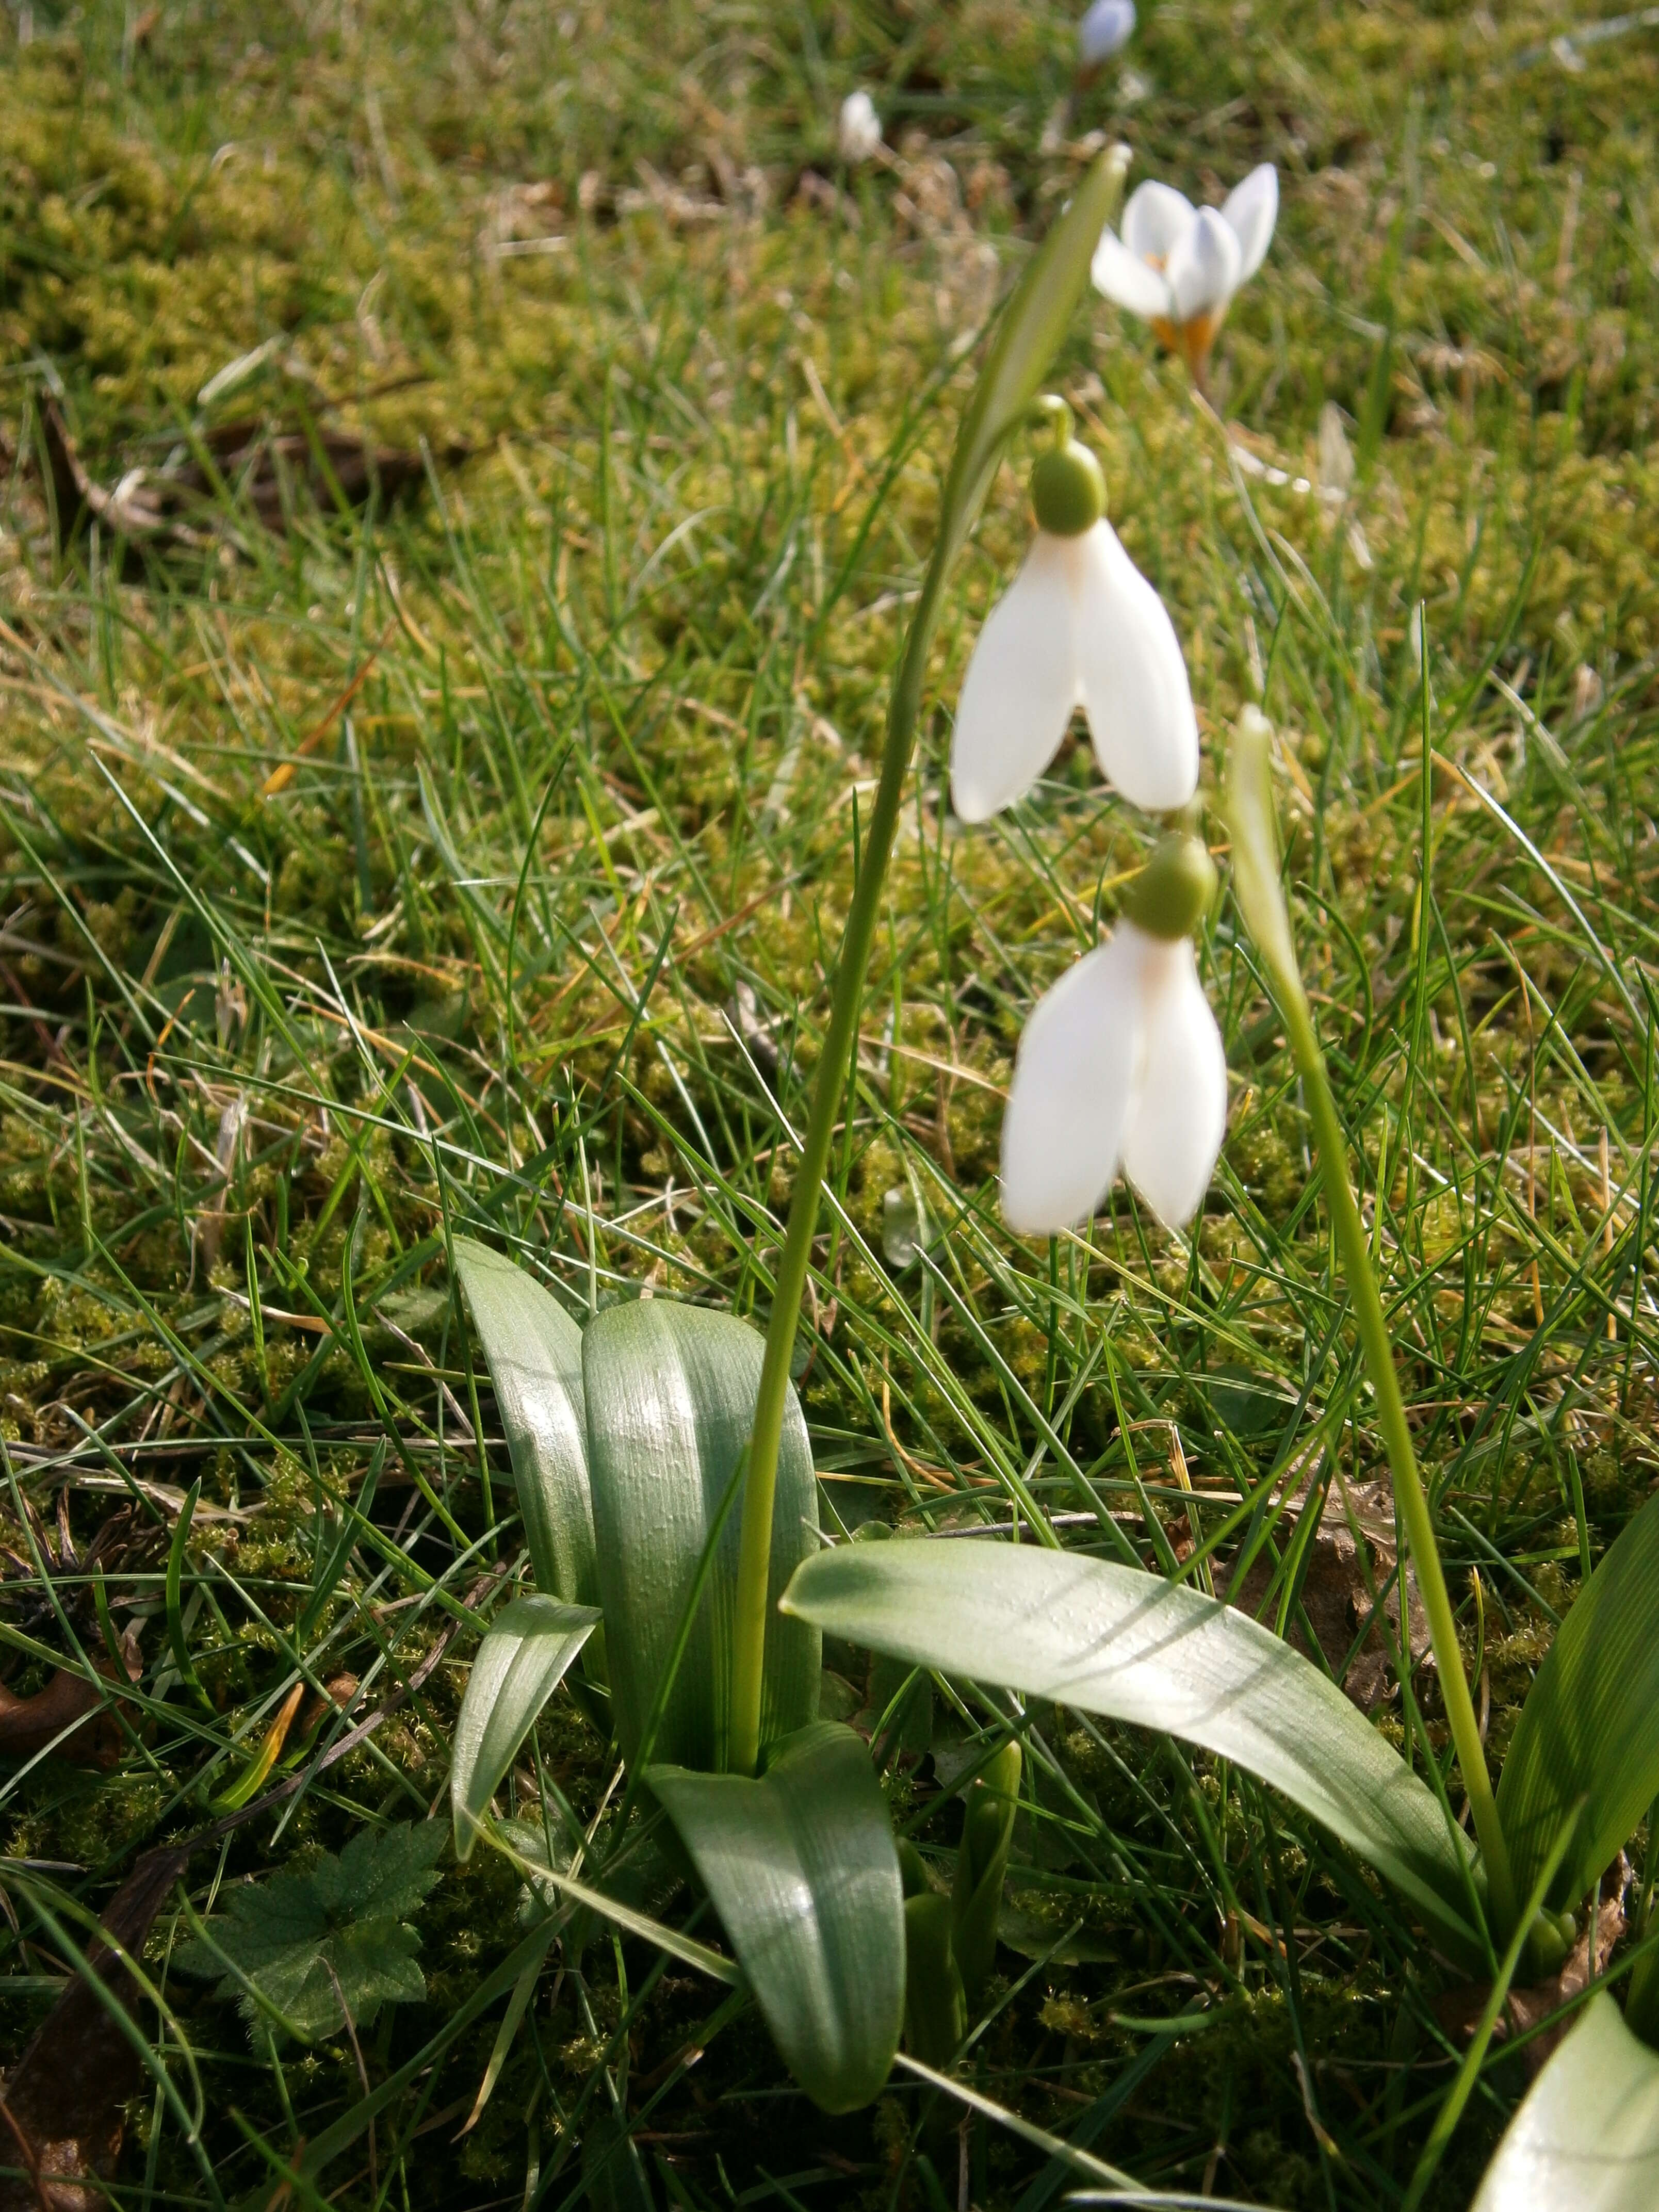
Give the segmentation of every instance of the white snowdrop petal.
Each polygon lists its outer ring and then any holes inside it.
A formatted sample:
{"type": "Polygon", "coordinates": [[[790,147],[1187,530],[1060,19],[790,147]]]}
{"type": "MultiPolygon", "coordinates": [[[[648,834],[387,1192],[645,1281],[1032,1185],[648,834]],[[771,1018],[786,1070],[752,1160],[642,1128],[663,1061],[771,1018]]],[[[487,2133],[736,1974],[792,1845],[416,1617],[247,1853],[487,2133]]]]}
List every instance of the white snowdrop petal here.
{"type": "Polygon", "coordinates": [[[1172,299],[1169,285],[1160,271],[1132,252],[1110,229],[1103,231],[1091,262],[1091,275],[1095,288],[1119,306],[1146,319],[1171,316],[1172,299]]]}
{"type": "Polygon", "coordinates": [[[959,817],[969,823],[982,821],[1018,799],[1048,765],[1064,735],[1079,695],[1072,601],[1066,573],[1066,542],[1040,531],[1014,582],[988,618],[973,653],[957,708],[951,758],[951,803],[959,817]]]}
{"type": "Polygon", "coordinates": [[[1193,204],[1176,189],[1156,179],[1146,179],[1135,189],[1124,208],[1121,229],[1121,239],[1127,250],[1138,258],[1164,263],[1197,220],[1193,204]]]}
{"type": "Polygon", "coordinates": [[[1237,235],[1218,211],[1206,207],[1171,252],[1165,271],[1175,301],[1177,319],[1184,322],[1203,313],[1215,314],[1224,308],[1240,282],[1241,249],[1237,235]]]}
{"type": "Polygon", "coordinates": [[[1185,939],[1167,945],[1149,940],[1141,1010],[1143,1048],[1139,1079],[1126,1116],[1122,1159],[1127,1178],[1166,1228],[1183,1227],[1199,1209],[1211,1179],[1224,1133],[1227,1102],[1226,1056],[1218,1029],[1200,981],[1193,944],[1185,939]]]}
{"type": "Polygon", "coordinates": [[[1139,1053],[1142,973],[1152,942],[1127,925],[1069,970],[1037,1003],[1022,1035],[1001,1134],[1002,1211],[1017,1234],[1054,1234],[1087,1220],[1099,1206],[1115,1176],[1139,1053]]]}
{"type": "Polygon", "coordinates": [[[1187,804],[1197,788],[1200,742],[1187,672],[1173,624],[1158,592],[1135,567],[1109,524],[1102,520],[1079,541],[1073,573],[1077,612],[1077,659],[1082,698],[1098,763],[1108,780],[1133,804],[1152,813],[1171,811],[1187,804]]]}
{"type": "Polygon", "coordinates": [[[1263,162],[1249,173],[1228,197],[1220,212],[1238,239],[1241,258],[1237,284],[1248,281],[1261,267],[1274,231],[1279,204],[1279,184],[1275,167],[1263,162]]]}

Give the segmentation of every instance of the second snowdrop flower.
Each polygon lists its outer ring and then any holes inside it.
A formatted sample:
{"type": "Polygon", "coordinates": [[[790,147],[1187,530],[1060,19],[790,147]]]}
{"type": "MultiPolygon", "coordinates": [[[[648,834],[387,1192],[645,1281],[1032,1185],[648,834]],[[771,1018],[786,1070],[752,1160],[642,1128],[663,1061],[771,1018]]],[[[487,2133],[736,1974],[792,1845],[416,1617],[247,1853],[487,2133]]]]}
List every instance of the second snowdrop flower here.
{"type": "Polygon", "coordinates": [[[1183,806],[1195,793],[1199,764],[1197,727],[1184,661],[1172,624],[1156,591],[1134,567],[1104,515],[1105,486],[1099,465],[1087,448],[1071,438],[1071,416],[1063,401],[1044,402],[1055,434],[1054,445],[1037,460],[1030,482],[1037,536],[1018,574],[986,622],[972,655],[957,709],[951,758],[951,805],[963,822],[982,821],[1023,796],[1054,757],[1077,707],[1084,708],[1101,770],[1128,800],[1147,811],[1167,812],[1183,806]]]}
{"type": "Polygon", "coordinates": [[[1107,941],[1076,964],[1037,1004],[1022,1034],[1002,1133],[1002,1212],[1018,1234],[1053,1235],[1087,1221],[1099,1209],[1120,1169],[1165,1227],[1182,1227],[1200,1207],[1218,1155],[1226,1119],[1226,1066],[1222,1039],[1198,976],[1192,935],[1213,898],[1216,877],[1206,850],[1197,838],[1179,830],[1164,837],[1130,894],[1123,918],[1107,941]]]}
{"type": "Polygon", "coordinates": [[[1122,212],[1121,235],[1105,230],[1091,267],[1093,283],[1107,298],[1149,322],[1169,349],[1180,352],[1202,388],[1212,348],[1235,292],[1261,267],[1273,234],[1278,210],[1278,179],[1273,164],[1262,163],[1229,194],[1221,209],[1197,209],[1173,187],[1151,179],[1139,185],[1122,212]]]}

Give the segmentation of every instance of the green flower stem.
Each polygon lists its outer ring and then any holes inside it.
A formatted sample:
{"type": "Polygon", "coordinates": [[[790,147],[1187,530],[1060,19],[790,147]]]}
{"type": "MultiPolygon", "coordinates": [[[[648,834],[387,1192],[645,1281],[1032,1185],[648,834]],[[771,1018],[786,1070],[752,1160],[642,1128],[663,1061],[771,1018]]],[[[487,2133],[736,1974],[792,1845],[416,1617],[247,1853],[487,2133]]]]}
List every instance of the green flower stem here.
{"type": "Polygon", "coordinates": [[[738,1633],[733,1662],[731,1759],[733,1771],[752,1774],[758,1762],[767,1592],[769,1588],[775,1474],[796,1328],[805,1293],[823,1181],[851,1063],[867,963],[880,915],[888,860],[897,828],[913,750],[927,661],[951,550],[941,537],[927,574],[890,704],[878,787],[869,819],[866,848],[842,940],[835,988],[780,1260],[750,1443],[738,1575],[738,1633]]]}
{"type": "Polygon", "coordinates": [[[937,541],[913,617],[890,705],[878,786],[836,970],[835,988],[780,1259],[749,1453],[735,1606],[730,1751],[732,1770],[751,1774],[758,1765],[776,1468],[793,1349],[833,1135],[851,1068],[866,975],[914,747],[927,659],[947,576],[994,476],[1006,441],[1022,424],[1072,320],[1099,233],[1115,214],[1127,164],[1127,149],[1117,147],[1099,157],[1030,264],[1012,298],[964,417],[945,489],[937,541]]]}
{"type": "MultiPolygon", "coordinates": [[[[1347,1137],[1337,1112],[1325,1061],[1296,960],[1280,884],[1268,775],[1269,725],[1255,709],[1246,708],[1235,738],[1228,781],[1236,886],[1241,906],[1270,974],[1313,1124],[1322,1186],[1370,1376],[1396,1499],[1427,1620],[1449,1727],[1486,1873],[1489,1900],[1499,1942],[1507,1942],[1515,1929],[1516,1905],[1513,1876],[1468,1682],[1429,1507],[1414,1452],[1385,1313],[1347,1167],[1347,1137]]],[[[1402,1667],[1409,1668],[1408,1607],[1402,1591],[1402,1667]]]]}

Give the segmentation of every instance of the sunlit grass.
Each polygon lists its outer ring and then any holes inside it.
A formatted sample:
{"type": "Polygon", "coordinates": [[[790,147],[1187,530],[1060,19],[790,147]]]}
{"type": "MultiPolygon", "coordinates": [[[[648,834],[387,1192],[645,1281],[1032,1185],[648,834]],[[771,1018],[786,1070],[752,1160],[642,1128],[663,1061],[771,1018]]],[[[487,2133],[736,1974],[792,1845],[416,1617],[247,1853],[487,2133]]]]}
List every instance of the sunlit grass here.
{"type": "MultiPolygon", "coordinates": [[[[1478,1566],[1492,1742],[1577,1583],[1658,1472],[1652,1443],[1653,884],[1659,541],[1653,370],[1659,225],[1652,35],[1585,49],[1585,69],[1528,56],[1559,27],[1543,12],[1334,11],[1285,5],[1143,9],[1140,97],[1117,76],[1072,88],[1070,25],[1059,10],[33,10],[34,45],[6,52],[0,139],[8,465],[0,633],[0,1434],[6,1598],[19,1691],[138,1619],[145,1670],[124,1707],[125,1748],[107,1774],[33,1761],[4,1771],[9,2056],[46,2009],[63,1954],[42,1932],[41,1900],[98,1909],[145,1844],[204,1827],[296,1686],[358,1678],[360,1702],[314,1724],[311,1758],[371,1712],[388,1717],[349,1753],[192,1864],[204,1911],[216,1886],[436,1800],[474,1628],[508,1585],[519,1539],[495,1413],[451,1289],[447,1240],[479,1235],[535,1267],[578,1313],[647,1287],[764,1319],[886,683],[965,387],[962,350],[1096,133],[1212,196],[1261,157],[1285,172],[1285,210],[1267,270],[1239,303],[1217,355],[1216,399],[1237,445],[1139,333],[1101,307],[1079,322],[1063,378],[1132,553],[1165,593],[1212,749],[1244,699],[1261,695],[1282,733],[1301,938],[1472,1657],[1478,1566]],[[108,483],[188,435],[198,394],[228,363],[282,340],[213,410],[366,426],[429,448],[426,487],[390,508],[348,513],[295,488],[292,527],[273,536],[233,483],[220,546],[157,556],[124,580],[107,540],[55,557],[36,465],[39,395],[56,380],[86,459],[108,483]],[[841,94],[866,82],[899,151],[844,177],[833,156],[841,94]],[[167,1570],[185,1492],[200,1498],[170,1620],[167,1570]]],[[[1259,1555],[1266,1618],[1293,1624],[1316,1561],[1304,1499],[1366,1499],[1382,1466],[1334,1281],[1291,1068],[1231,908],[1205,950],[1234,1079],[1228,1145],[1190,1243],[1159,1233],[1121,1191],[1087,1239],[1016,1245],[995,1211],[1000,1091],[1033,997],[1114,911],[1144,831],[1103,799],[1085,750],[987,830],[962,830],[945,803],[948,709],[975,627],[1024,530],[1017,473],[1005,471],[943,626],[932,700],[816,1261],[804,1378],[828,1522],[914,1526],[1052,1517],[1066,1541],[1204,1573],[1259,1555]],[[920,1209],[933,1232],[902,1265],[884,1231],[920,1209]]],[[[1455,2048],[1437,2021],[1444,1975],[1353,1864],[1247,1784],[1068,1714],[1039,1714],[1014,1897],[1039,1960],[991,2020],[981,2086],[1150,2180],[1287,2205],[1396,2203],[1449,2083],[1455,2048]],[[1200,1989],[1217,2016],[1200,2033],[1149,2033],[1200,1989]]],[[[574,2202],[591,2113],[620,2112],[661,2193],[699,2205],[923,2201],[903,2166],[914,2102],[830,2128],[787,2094],[754,2015],[642,1949],[596,1939],[539,1987],[471,2131],[505,1993],[328,2175],[335,2202],[574,2202]]],[[[184,2081],[182,2033],[207,2090],[198,2141],[149,2083],[119,2171],[132,2202],[234,2200],[475,2005],[521,1934],[518,1874],[480,1850],[422,1909],[427,2001],[312,2051],[250,2039],[207,1985],[173,1978],[155,2048],[184,2081]]],[[[933,1770],[914,1711],[893,1736],[893,1800],[925,1850],[954,1843],[953,1815],[927,1816],[986,1714],[935,1700],[933,1770]]],[[[610,1774],[595,1731],[567,1701],[550,1708],[535,1753],[580,1819],[598,1813],[610,1774]]],[[[1433,2200],[1464,2203],[1522,2069],[1498,2054],[1433,2200]]],[[[992,2130],[968,2149],[974,2202],[1054,2200],[1038,2156],[992,2130]]],[[[170,1905],[152,1967],[191,1932],[170,1905]]]]}

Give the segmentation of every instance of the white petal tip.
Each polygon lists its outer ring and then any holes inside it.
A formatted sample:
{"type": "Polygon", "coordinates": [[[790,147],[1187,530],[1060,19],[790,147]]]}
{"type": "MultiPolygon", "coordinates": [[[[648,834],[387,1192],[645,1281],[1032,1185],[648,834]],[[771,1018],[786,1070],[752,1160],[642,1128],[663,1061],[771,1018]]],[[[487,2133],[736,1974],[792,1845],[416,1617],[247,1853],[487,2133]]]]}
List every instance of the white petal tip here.
{"type": "Polygon", "coordinates": [[[960,779],[953,775],[951,783],[951,807],[957,817],[966,825],[977,825],[991,818],[999,810],[996,802],[980,791],[964,787],[960,779]]]}

